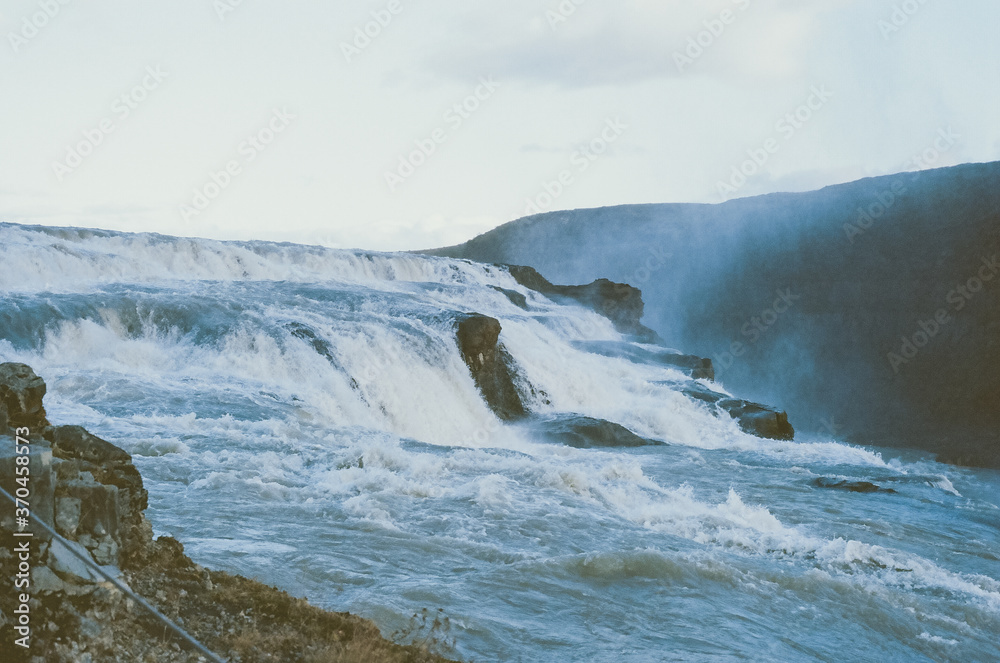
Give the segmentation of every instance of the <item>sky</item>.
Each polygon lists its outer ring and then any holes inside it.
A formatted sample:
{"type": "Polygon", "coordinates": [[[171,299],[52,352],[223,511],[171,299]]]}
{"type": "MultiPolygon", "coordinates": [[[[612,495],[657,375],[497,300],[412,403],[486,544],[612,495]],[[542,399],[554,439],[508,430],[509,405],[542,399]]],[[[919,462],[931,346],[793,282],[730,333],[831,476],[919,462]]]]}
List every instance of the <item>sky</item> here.
{"type": "Polygon", "coordinates": [[[487,3],[447,0],[267,3],[260,0],[175,0],[159,3],[118,0],[7,0],[0,13],[0,221],[89,227],[225,239],[265,239],[380,250],[407,250],[455,244],[529,213],[636,203],[718,201],[776,191],[804,191],[874,175],[1000,159],[1000,4],[994,0],[702,0],[509,0],[487,3]]]}

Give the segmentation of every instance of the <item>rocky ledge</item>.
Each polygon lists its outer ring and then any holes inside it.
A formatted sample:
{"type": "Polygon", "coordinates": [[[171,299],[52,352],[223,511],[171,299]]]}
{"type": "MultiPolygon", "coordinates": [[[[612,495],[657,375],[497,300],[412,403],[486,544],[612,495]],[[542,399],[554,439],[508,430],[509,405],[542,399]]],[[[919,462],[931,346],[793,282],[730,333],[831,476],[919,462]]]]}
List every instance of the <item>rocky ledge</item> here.
{"type": "Polygon", "coordinates": [[[565,299],[572,300],[591,309],[610,320],[619,332],[630,336],[642,342],[655,343],[661,341],[655,331],[641,324],[644,308],[641,290],[627,284],[613,282],[607,279],[598,279],[587,285],[554,285],[532,267],[508,265],[506,269],[519,284],[553,299],[565,299]]]}
{"type": "MultiPolygon", "coordinates": [[[[525,401],[539,399],[548,404],[545,393],[533,386],[518,373],[517,362],[501,341],[502,323],[495,318],[475,313],[458,315],[455,321],[455,336],[459,350],[487,406],[503,421],[514,421],[532,418],[538,430],[548,439],[583,448],[606,446],[641,446],[659,443],[637,436],[620,425],[605,421],[567,415],[550,419],[533,415],[525,405],[525,401]]],[[[781,440],[793,440],[795,432],[785,412],[754,402],[734,398],[709,387],[704,382],[715,380],[711,360],[683,354],[667,348],[651,349],[647,343],[599,341],[576,343],[577,347],[589,352],[626,359],[642,363],[656,363],[676,369],[688,377],[686,381],[668,381],[671,386],[695,401],[707,404],[717,415],[730,417],[736,421],[742,431],[758,437],[781,440]]]]}
{"type": "Polygon", "coordinates": [[[78,426],[51,426],[42,404],[46,383],[24,364],[0,364],[0,486],[13,495],[21,487],[18,456],[28,457],[30,510],[62,536],[54,537],[36,523],[23,530],[16,521],[14,505],[0,495],[0,525],[5,543],[0,549],[0,654],[3,661],[26,661],[31,663],[188,662],[208,660],[77,556],[82,555],[127,586],[212,651],[232,662],[354,662],[358,663],[446,661],[423,646],[401,646],[384,639],[373,622],[345,613],[330,613],[263,583],[199,566],[183,553],[183,544],[170,537],[153,538],[152,528],[145,516],[147,493],[129,454],[78,426]],[[29,572],[18,577],[23,560],[15,547],[27,546],[29,572]],[[25,648],[16,644],[25,634],[25,617],[31,630],[25,648]],[[13,533],[29,531],[33,537],[15,537],[13,533]]]}

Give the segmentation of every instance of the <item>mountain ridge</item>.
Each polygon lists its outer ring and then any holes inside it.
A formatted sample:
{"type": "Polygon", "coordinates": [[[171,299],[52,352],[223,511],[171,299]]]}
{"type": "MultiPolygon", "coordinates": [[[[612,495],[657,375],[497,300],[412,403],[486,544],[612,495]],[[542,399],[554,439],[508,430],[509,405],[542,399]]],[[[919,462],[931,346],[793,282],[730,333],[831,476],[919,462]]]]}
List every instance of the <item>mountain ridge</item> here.
{"type": "Polygon", "coordinates": [[[460,245],[425,251],[430,254],[478,261],[531,266],[556,283],[583,283],[600,276],[641,288],[647,305],[644,323],[682,351],[711,357],[726,386],[789,411],[807,430],[842,436],[855,443],[918,447],[934,451],[952,462],[1000,467],[1000,381],[988,367],[1000,365],[1000,344],[996,341],[1000,290],[986,268],[1000,251],[1000,163],[993,162],[873,177],[802,193],[775,193],[712,204],[686,203],[643,204],[546,213],[512,221],[460,245]],[[771,306],[780,291],[793,301],[781,312],[771,306]]]}

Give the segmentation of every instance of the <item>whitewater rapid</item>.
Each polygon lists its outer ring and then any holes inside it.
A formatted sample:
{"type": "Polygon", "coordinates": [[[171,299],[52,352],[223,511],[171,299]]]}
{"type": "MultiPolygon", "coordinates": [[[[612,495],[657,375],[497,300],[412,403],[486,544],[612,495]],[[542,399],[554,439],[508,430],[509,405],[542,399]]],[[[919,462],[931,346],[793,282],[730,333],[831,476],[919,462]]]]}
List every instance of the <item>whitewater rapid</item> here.
{"type": "Polygon", "coordinates": [[[942,466],[914,452],[848,446],[830,438],[787,442],[758,439],[671,386],[685,377],[669,367],[583,351],[583,341],[627,342],[607,319],[580,307],[561,305],[522,287],[502,268],[457,260],[257,242],[232,242],[0,224],[0,361],[27,362],[49,383],[48,410],[53,423],[81,424],[132,453],[150,492],[149,516],[157,532],[178,537],[196,562],[264,579],[320,605],[373,617],[387,635],[425,639],[409,618],[425,608],[448,616],[449,631],[433,637],[443,652],[456,658],[511,661],[816,660],[1000,661],[1000,479],[996,473],[942,466]],[[542,440],[528,424],[500,422],[483,401],[454,341],[454,316],[475,311],[502,321],[501,340],[517,364],[528,409],[537,415],[578,414],[614,422],[665,446],[618,449],[573,449],[542,440]],[[817,487],[816,479],[871,481],[886,490],[868,495],[817,487]],[[507,295],[511,290],[526,297],[522,308],[507,295]]]}

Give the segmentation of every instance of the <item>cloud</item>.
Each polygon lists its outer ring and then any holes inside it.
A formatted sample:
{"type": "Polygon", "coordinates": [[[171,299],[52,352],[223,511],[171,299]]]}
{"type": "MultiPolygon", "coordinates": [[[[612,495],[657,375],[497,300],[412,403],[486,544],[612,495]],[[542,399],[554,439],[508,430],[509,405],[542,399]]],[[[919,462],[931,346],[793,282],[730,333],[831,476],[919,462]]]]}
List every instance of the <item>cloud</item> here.
{"type": "MultiPolygon", "coordinates": [[[[712,0],[700,3],[665,3],[646,0],[623,0],[613,5],[592,0],[576,6],[571,0],[562,3],[551,1],[539,8],[535,3],[512,0],[502,13],[465,8],[437,27],[438,33],[430,42],[436,44],[422,61],[432,72],[468,80],[487,73],[508,80],[570,88],[636,83],[656,79],[674,79],[688,75],[731,75],[782,76],[798,73],[821,15],[832,7],[805,7],[782,0],[712,0]],[[702,45],[692,47],[693,65],[679,69],[674,53],[686,54],[687,47],[700,39],[702,45]],[[572,14],[560,13],[560,7],[574,7],[572,14]],[[728,23],[721,22],[722,11],[728,12],[728,23]]],[[[836,7],[858,0],[842,0],[836,7]]]]}

